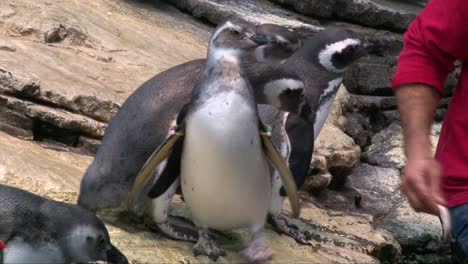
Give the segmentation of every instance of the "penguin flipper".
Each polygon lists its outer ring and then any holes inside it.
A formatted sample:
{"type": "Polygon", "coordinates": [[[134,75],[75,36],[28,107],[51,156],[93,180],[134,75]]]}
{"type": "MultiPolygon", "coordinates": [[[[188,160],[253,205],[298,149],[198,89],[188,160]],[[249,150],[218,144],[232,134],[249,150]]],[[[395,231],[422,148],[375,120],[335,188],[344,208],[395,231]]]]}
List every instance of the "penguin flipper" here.
{"type": "Polygon", "coordinates": [[[137,204],[138,199],[144,189],[151,181],[153,177],[155,171],[158,166],[164,160],[170,155],[172,151],[175,144],[183,137],[183,133],[180,131],[176,131],[167,138],[152,154],[146,162],[136,177],[135,181],[129,194],[128,201],[128,208],[130,209],[134,208],[135,209],[141,206],[137,204]]]}
{"type": "MultiPolygon", "coordinates": [[[[293,174],[297,188],[301,188],[307,177],[312,157],[314,146],[314,124],[304,119],[297,115],[289,114],[286,121],[285,127],[286,133],[290,143],[291,151],[289,158],[289,165],[290,169],[293,174]]],[[[285,188],[280,188],[280,196],[286,196],[285,188]]]]}
{"type": "Polygon", "coordinates": [[[153,199],[158,197],[166,192],[174,182],[180,174],[181,162],[184,138],[182,137],[175,143],[171,153],[168,159],[168,161],[163,171],[151,188],[147,196],[153,199]]]}
{"type": "Polygon", "coordinates": [[[283,185],[289,198],[292,210],[293,217],[297,218],[300,214],[300,207],[299,196],[297,191],[297,187],[293,176],[288,166],[282,157],[280,153],[274,145],[271,140],[271,136],[270,132],[264,132],[264,127],[262,123],[260,126],[260,137],[262,141],[264,148],[266,154],[271,161],[274,166],[278,171],[282,179],[283,185]]]}

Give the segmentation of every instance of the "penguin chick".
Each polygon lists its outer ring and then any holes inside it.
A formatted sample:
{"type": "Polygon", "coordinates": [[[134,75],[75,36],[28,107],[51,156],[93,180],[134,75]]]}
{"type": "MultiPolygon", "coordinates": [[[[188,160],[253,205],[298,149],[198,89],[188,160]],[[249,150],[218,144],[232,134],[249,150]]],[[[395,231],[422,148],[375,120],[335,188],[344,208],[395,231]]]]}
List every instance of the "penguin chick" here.
{"type": "Polygon", "coordinates": [[[107,229],[98,217],[86,209],[73,205],[47,199],[21,189],[10,186],[0,185],[0,241],[5,242],[7,250],[3,255],[3,263],[7,264],[14,263],[63,263],[99,261],[105,261],[118,264],[128,264],[127,258],[111,243],[107,229]]]}

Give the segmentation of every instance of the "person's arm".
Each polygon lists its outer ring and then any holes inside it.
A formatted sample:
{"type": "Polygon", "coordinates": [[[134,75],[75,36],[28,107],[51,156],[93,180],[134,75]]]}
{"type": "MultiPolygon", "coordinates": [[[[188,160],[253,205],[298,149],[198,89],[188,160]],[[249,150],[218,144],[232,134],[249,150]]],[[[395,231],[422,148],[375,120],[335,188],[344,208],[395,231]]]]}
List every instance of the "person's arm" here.
{"type": "Polygon", "coordinates": [[[408,199],[411,205],[416,211],[420,211],[437,215],[438,211],[437,204],[441,205],[445,205],[445,201],[442,194],[440,186],[441,180],[441,170],[439,165],[433,157],[432,148],[430,140],[430,130],[438,103],[441,97],[433,88],[425,85],[411,84],[399,88],[395,93],[400,114],[403,129],[405,146],[405,154],[407,159],[407,163],[404,169],[401,185],[402,191],[408,199]]]}
{"type": "Polygon", "coordinates": [[[438,102],[444,93],[444,83],[448,73],[454,69],[454,60],[461,55],[468,40],[467,23],[465,18],[468,5],[464,0],[431,0],[420,15],[413,21],[404,36],[404,47],[400,54],[396,72],[392,81],[392,86],[397,100],[398,108],[400,113],[405,141],[405,153],[408,160],[403,172],[401,187],[410,204],[415,210],[434,214],[438,214],[437,204],[445,205],[441,189],[441,170],[432,153],[432,148],[429,137],[430,129],[438,102]]]}

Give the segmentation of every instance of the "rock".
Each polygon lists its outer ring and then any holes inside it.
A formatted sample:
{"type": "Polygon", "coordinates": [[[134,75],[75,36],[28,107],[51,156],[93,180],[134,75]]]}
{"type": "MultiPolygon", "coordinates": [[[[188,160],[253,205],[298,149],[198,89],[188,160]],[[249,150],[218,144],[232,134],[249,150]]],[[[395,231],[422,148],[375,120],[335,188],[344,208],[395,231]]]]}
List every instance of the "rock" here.
{"type": "Polygon", "coordinates": [[[322,1],[318,0],[308,0],[304,1],[296,0],[271,0],[274,2],[293,7],[296,12],[309,16],[324,18],[335,18],[356,23],[362,25],[378,28],[384,28],[403,33],[415,17],[422,10],[422,6],[411,5],[401,2],[383,0],[379,1],[375,0],[356,0],[352,1],[344,0],[322,1]]]}
{"type": "MultiPolygon", "coordinates": [[[[364,151],[362,156],[363,160],[373,165],[391,168],[403,168],[406,162],[406,159],[404,154],[402,129],[399,123],[392,123],[390,126],[376,134],[372,139],[371,145],[364,151]]],[[[441,125],[440,123],[434,123],[432,127],[430,137],[434,153],[435,151],[440,133],[441,125]]]]}
{"type": "Polygon", "coordinates": [[[50,43],[59,42],[66,38],[68,32],[67,31],[65,27],[62,25],[60,24],[55,27],[49,30],[44,33],[44,40],[46,43],[50,43]]]}
{"type": "Polygon", "coordinates": [[[0,51],[16,52],[16,48],[12,41],[9,40],[0,36],[0,51]]]}
{"type": "Polygon", "coordinates": [[[396,110],[397,108],[396,98],[393,96],[376,96],[362,95],[350,94],[351,100],[353,101],[354,107],[360,110],[365,111],[370,109],[374,109],[376,108],[380,110],[396,110]]]}
{"type": "Polygon", "coordinates": [[[344,131],[345,133],[353,138],[356,144],[360,146],[362,149],[367,146],[369,142],[372,135],[371,129],[370,118],[357,112],[355,113],[347,113],[346,118],[347,122],[344,131]]]}
{"type": "Polygon", "coordinates": [[[418,13],[422,12],[422,8],[418,6],[410,5],[400,2],[384,0],[376,1],[378,0],[355,0],[351,1],[345,0],[337,0],[336,2],[335,13],[337,18],[376,28],[384,28],[403,33],[414,19],[418,13]]]}
{"type": "Polygon", "coordinates": [[[361,151],[360,147],[355,144],[353,139],[336,127],[329,124],[325,124],[316,140],[315,139],[313,158],[317,159],[321,156],[325,157],[327,169],[333,177],[331,184],[332,187],[337,187],[342,186],[345,181],[347,176],[358,162],[360,159],[361,151]]]}
{"type": "Polygon", "coordinates": [[[363,163],[358,165],[348,177],[348,183],[345,185],[358,191],[362,198],[361,206],[363,210],[372,214],[373,215],[380,215],[389,213],[392,208],[401,202],[401,198],[399,194],[400,178],[400,173],[399,169],[378,167],[363,163]]]}
{"type": "Polygon", "coordinates": [[[181,9],[186,10],[195,16],[205,18],[212,23],[217,24],[230,17],[240,17],[255,24],[270,23],[279,24],[299,31],[307,35],[312,34],[322,29],[319,25],[317,21],[303,16],[297,15],[291,12],[279,8],[265,0],[245,0],[241,2],[229,0],[171,0],[165,0],[181,9]]]}
{"type": "Polygon", "coordinates": [[[378,64],[372,63],[372,61],[363,59],[354,65],[347,71],[346,76],[343,81],[345,85],[351,93],[355,94],[370,95],[384,95],[389,96],[393,95],[393,91],[391,89],[391,81],[396,69],[395,67],[387,64],[378,64]]]}
{"type": "Polygon", "coordinates": [[[378,133],[372,138],[371,143],[367,150],[364,151],[363,155],[363,159],[367,162],[373,165],[384,167],[393,168],[402,168],[406,161],[404,154],[403,145],[403,136],[401,132],[401,126],[397,123],[392,123],[390,126],[378,133]]]}
{"type": "Polygon", "coordinates": [[[411,251],[420,248],[424,248],[429,242],[440,242],[442,232],[440,223],[437,216],[421,213],[416,213],[405,200],[397,206],[394,206],[393,210],[383,217],[376,219],[377,226],[389,231],[401,245],[404,248],[411,251]]]}
{"type": "Polygon", "coordinates": [[[336,4],[336,0],[325,1],[315,0],[305,0],[301,1],[295,0],[273,0],[271,1],[285,6],[291,6],[296,11],[307,16],[310,16],[322,18],[329,18],[333,16],[336,4]]]}
{"type": "Polygon", "coordinates": [[[82,153],[86,154],[87,155],[94,156],[98,149],[102,141],[94,139],[85,137],[86,136],[80,136],[79,139],[77,148],[82,151],[82,153]]]}
{"type": "MultiPolygon", "coordinates": [[[[383,249],[394,253],[390,259],[394,260],[399,258],[399,247],[388,233],[380,229],[374,229],[371,224],[371,218],[366,214],[348,215],[343,215],[336,211],[319,209],[312,204],[308,203],[304,206],[300,219],[294,219],[293,222],[313,234],[313,250],[307,246],[298,245],[293,239],[283,235],[279,235],[267,226],[265,232],[274,253],[274,261],[280,262],[335,263],[377,263],[383,249]]],[[[24,189],[45,197],[70,203],[76,203],[79,182],[85,170],[93,158],[66,152],[46,149],[36,144],[15,138],[0,132],[0,183],[11,185],[24,189]]],[[[154,263],[155,260],[166,263],[182,263],[208,262],[206,257],[194,257],[191,250],[192,243],[170,240],[158,233],[152,232],[140,222],[131,219],[121,212],[104,211],[99,213],[99,217],[104,220],[114,243],[128,258],[131,263],[154,263]]],[[[224,263],[240,262],[244,260],[238,252],[242,249],[243,240],[247,238],[246,231],[222,231],[222,235],[217,235],[220,245],[228,251],[227,257],[220,258],[219,262],[224,263]]],[[[176,202],[171,210],[171,215],[187,217],[188,212],[184,204],[176,202]]],[[[177,218],[169,218],[177,224],[177,218]]],[[[285,209],[290,212],[288,204],[285,209]]]]}
{"type": "Polygon", "coordinates": [[[17,112],[11,110],[3,106],[0,106],[0,130],[14,136],[24,139],[28,139],[33,140],[33,120],[17,112]]]}
{"type": "Polygon", "coordinates": [[[349,95],[345,86],[341,84],[338,91],[333,103],[326,121],[326,123],[333,125],[343,130],[346,125],[346,119],[344,116],[350,100],[349,95]]]}
{"type": "Polygon", "coordinates": [[[105,128],[108,126],[105,124],[87,117],[75,114],[58,109],[21,100],[10,96],[0,95],[0,106],[2,106],[20,113],[32,119],[41,121],[69,131],[72,133],[80,133],[96,138],[102,138],[105,128]]]}
{"type": "Polygon", "coordinates": [[[0,16],[0,39],[14,40],[16,52],[6,52],[0,51],[1,55],[0,89],[6,89],[10,92],[18,93],[22,86],[31,80],[41,80],[36,85],[28,86],[36,92],[27,94],[33,100],[38,100],[50,105],[102,121],[108,121],[122,103],[137,87],[160,71],[189,60],[206,57],[206,42],[213,28],[191,18],[169,5],[162,3],[157,4],[166,11],[157,10],[148,3],[118,1],[114,3],[91,4],[84,1],[55,3],[51,6],[44,3],[48,0],[33,1],[21,0],[6,0],[1,2],[0,13],[5,13],[3,7],[12,7],[8,4],[14,4],[15,15],[0,16]],[[62,42],[44,43],[44,33],[58,32],[63,36],[63,28],[67,33],[62,42]],[[110,10],[114,14],[110,19],[107,14],[110,10]],[[4,82],[10,82],[6,88],[4,82]]]}
{"type": "Polygon", "coordinates": [[[4,19],[12,16],[16,14],[16,11],[10,6],[5,3],[0,3],[0,19],[4,19]]]}

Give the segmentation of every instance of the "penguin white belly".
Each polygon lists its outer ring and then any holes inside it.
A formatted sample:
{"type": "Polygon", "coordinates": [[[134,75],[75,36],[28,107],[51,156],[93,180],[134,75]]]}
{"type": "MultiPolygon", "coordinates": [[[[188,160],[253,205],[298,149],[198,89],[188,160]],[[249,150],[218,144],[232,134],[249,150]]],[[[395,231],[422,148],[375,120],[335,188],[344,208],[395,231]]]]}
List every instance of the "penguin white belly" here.
{"type": "Polygon", "coordinates": [[[54,245],[49,243],[45,243],[38,248],[33,247],[29,244],[21,241],[13,241],[7,244],[7,250],[4,256],[3,263],[7,264],[28,263],[64,263],[65,261],[60,249],[57,245],[54,245]]]}
{"type": "Polygon", "coordinates": [[[333,80],[328,83],[328,87],[325,91],[324,89],[324,94],[334,92],[333,96],[329,97],[326,101],[321,103],[316,114],[316,117],[314,125],[314,140],[317,138],[327,119],[337,93],[338,88],[337,87],[341,84],[342,80],[342,78],[338,78],[334,80],[333,80]]]}
{"type": "Polygon", "coordinates": [[[192,215],[195,225],[204,228],[211,228],[220,230],[251,227],[264,224],[271,196],[271,182],[266,157],[262,150],[255,110],[245,102],[245,98],[232,91],[211,98],[187,117],[186,130],[181,168],[182,189],[185,201],[192,215]]]}

